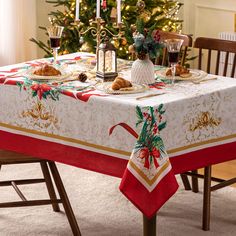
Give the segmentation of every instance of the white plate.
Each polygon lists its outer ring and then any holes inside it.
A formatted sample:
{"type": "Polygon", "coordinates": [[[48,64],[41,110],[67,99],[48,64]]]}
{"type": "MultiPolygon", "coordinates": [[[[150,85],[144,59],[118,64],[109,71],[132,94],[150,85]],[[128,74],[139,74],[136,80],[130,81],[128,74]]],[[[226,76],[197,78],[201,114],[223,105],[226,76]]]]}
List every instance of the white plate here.
{"type": "Polygon", "coordinates": [[[35,67],[34,69],[32,69],[28,71],[24,74],[24,76],[32,80],[34,80],[40,82],[45,82],[56,81],[54,80],[59,81],[61,81],[67,78],[73,74],[70,72],[59,69],[58,69],[61,73],[61,75],[55,76],[42,76],[33,74],[34,70],[35,72],[35,67]]]}
{"type": "Polygon", "coordinates": [[[145,91],[149,89],[150,88],[146,85],[141,85],[133,83],[132,82],[132,87],[130,87],[130,90],[113,90],[111,87],[113,82],[106,82],[98,84],[94,87],[97,89],[109,94],[127,94],[140,93],[145,91]]]}
{"type": "MultiPolygon", "coordinates": [[[[185,81],[198,80],[203,78],[207,76],[207,73],[201,70],[191,69],[190,70],[191,76],[190,76],[186,78],[179,76],[175,76],[174,79],[175,80],[185,81]]],[[[156,71],[156,74],[166,78],[167,79],[171,80],[174,78],[171,76],[166,76],[166,70],[162,70],[160,71],[156,71]]]]}

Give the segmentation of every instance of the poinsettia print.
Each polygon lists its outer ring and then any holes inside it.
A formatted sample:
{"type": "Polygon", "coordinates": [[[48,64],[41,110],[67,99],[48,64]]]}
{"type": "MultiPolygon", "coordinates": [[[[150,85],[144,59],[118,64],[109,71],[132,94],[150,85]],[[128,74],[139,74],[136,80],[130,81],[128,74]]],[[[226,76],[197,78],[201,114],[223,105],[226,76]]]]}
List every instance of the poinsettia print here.
{"type": "Polygon", "coordinates": [[[59,100],[60,89],[55,87],[53,87],[48,84],[42,83],[38,83],[28,79],[26,79],[23,81],[15,83],[21,88],[19,89],[27,90],[31,90],[32,92],[32,96],[35,97],[37,96],[40,100],[50,98],[54,100],[59,100]]]}

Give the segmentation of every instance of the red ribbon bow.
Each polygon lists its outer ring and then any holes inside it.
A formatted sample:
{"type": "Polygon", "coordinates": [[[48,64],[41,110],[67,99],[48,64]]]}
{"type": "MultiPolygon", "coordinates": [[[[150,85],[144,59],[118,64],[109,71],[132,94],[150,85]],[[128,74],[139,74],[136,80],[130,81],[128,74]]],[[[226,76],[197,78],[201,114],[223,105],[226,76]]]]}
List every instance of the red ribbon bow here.
{"type": "Polygon", "coordinates": [[[145,160],[144,167],[148,169],[150,168],[150,165],[149,156],[152,156],[153,158],[154,164],[157,169],[159,166],[158,161],[157,163],[157,158],[161,157],[160,156],[160,152],[155,146],[150,153],[149,149],[146,147],[142,149],[141,148],[139,155],[139,156],[142,160],[144,158],[145,160]]]}
{"type": "Polygon", "coordinates": [[[38,95],[40,100],[42,99],[43,93],[48,91],[51,90],[51,87],[46,84],[33,84],[31,87],[32,90],[36,91],[38,95]]]}

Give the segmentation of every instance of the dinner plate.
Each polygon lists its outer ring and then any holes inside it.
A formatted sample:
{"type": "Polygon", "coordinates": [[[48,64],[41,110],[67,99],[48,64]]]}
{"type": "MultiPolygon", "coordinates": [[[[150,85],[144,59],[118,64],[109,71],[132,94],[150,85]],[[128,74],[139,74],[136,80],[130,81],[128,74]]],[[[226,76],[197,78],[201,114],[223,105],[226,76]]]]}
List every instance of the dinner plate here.
{"type": "Polygon", "coordinates": [[[207,73],[205,71],[194,69],[190,69],[190,74],[192,74],[188,77],[175,76],[174,78],[171,76],[166,76],[166,70],[156,71],[156,75],[159,75],[166,78],[166,79],[173,80],[171,79],[182,81],[187,81],[198,80],[203,78],[207,76],[207,73]]]}
{"type": "Polygon", "coordinates": [[[132,82],[132,87],[124,88],[122,89],[124,90],[113,90],[111,87],[113,82],[104,82],[96,85],[95,88],[106,93],[111,94],[127,94],[140,93],[145,91],[149,89],[150,88],[146,85],[141,85],[133,83],[132,82]]]}
{"type": "Polygon", "coordinates": [[[72,75],[72,73],[68,71],[63,71],[65,70],[58,69],[61,73],[61,75],[53,76],[45,76],[35,75],[33,72],[35,71],[35,67],[34,69],[32,69],[28,71],[24,74],[24,76],[32,80],[40,82],[45,82],[58,81],[62,81],[72,75]]]}

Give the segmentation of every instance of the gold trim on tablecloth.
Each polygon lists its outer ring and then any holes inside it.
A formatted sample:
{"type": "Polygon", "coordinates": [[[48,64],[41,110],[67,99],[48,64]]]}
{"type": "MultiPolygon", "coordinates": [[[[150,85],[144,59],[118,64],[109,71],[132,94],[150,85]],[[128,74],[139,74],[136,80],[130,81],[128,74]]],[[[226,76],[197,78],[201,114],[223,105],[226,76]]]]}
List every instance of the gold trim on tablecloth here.
{"type": "Polygon", "coordinates": [[[218,138],[208,140],[192,144],[177,148],[166,151],[169,153],[167,154],[170,154],[182,151],[193,148],[204,145],[211,144],[213,143],[222,141],[231,139],[236,138],[236,134],[231,134],[233,135],[230,135],[218,138]]]}
{"type": "Polygon", "coordinates": [[[149,186],[152,186],[160,175],[161,175],[170,164],[169,160],[162,166],[155,176],[151,179],[150,180],[136,164],[135,166],[135,163],[130,160],[129,163],[132,168],[142,177],[149,186]]]}
{"type": "Polygon", "coordinates": [[[65,137],[53,134],[46,133],[34,130],[27,129],[22,127],[18,127],[7,124],[1,123],[0,121],[0,126],[7,128],[13,129],[18,131],[22,131],[28,133],[42,136],[56,139],[65,141],[86,146],[98,149],[123,155],[128,156],[132,155],[131,154],[131,152],[127,152],[122,150],[115,149],[108,147],[107,147],[100,145],[90,143],[80,140],[72,138],[65,137]]]}
{"type": "MultiPolygon", "coordinates": [[[[52,138],[69,142],[77,144],[80,144],[89,147],[95,148],[97,149],[106,151],[119,154],[126,156],[130,156],[132,152],[129,152],[100,145],[90,143],[80,140],[72,138],[65,137],[53,134],[45,133],[40,131],[32,130],[21,127],[19,127],[3,123],[0,122],[0,126],[11,129],[28,133],[52,138]]],[[[222,141],[231,139],[236,138],[236,134],[231,134],[233,135],[230,135],[218,138],[208,140],[192,144],[177,148],[173,149],[167,151],[168,154],[172,154],[175,153],[200,146],[222,141]]]]}

